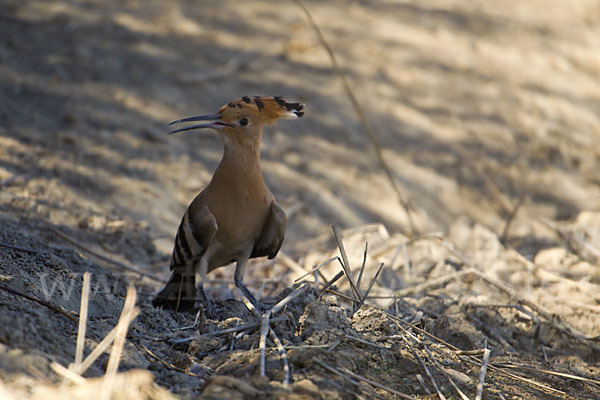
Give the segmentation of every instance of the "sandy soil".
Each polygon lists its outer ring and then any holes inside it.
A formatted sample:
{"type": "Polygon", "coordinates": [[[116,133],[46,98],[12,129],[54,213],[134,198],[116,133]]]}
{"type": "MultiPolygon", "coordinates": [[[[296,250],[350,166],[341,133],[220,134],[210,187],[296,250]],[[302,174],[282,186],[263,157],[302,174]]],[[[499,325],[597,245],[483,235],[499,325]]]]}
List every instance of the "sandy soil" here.
{"type": "MultiPolygon", "coordinates": [[[[0,6],[0,396],[44,398],[44,391],[65,390],[61,397],[83,398],[75,384],[59,386],[61,379],[49,366],[54,361],[66,366],[73,361],[83,272],[93,273],[86,354],[118,323],[128,282],[137,286],[141,313],[131,326],[119,370],[139,374],[140,398],[168,398],[167,390],[183,398],[355,398],[390,398],[394,395],[365,383],[354,384],[322,367],[315,359],[366,377],[419,399],[435,392],[420,360],[428,366],[445,396],[457,394],[425,349],[426,345],[467,395],[474,398],[479,366],[411,327],[419,346],[384,313],[395,315],[463,350],[490,348],[493,365],[549,387],[544,388],[489,369],[484,388],[487,398],[599,398],[599,383],[540,373],[544,369],[599,380],[600,320],[600,145],[600,5],[594,0],[497,2],[467,0],[307,2],[381,142],[384,157],[407,201],[418,232],[408,238],[409,222],[378,163],[373,148],[326,54],[302,12],[293,2],[180,1],[4,0],[0,6]],[[285,310],[274,328],[288,349],[294,384],[281,386],[283,370],[276,352],[268,355],[267,382],[258,378],[257,331],[216,336],[213,332],[252,321],[232,284],[230,268],[211,274],[208,287],[224,318],[191,328],[195,315],[174,315],[151,307],[149,300],[161,282],[123,271],[113,263],[91,255],[90,250],[165,280],[174,233],[187,204],[207,183],[220,158],[221,145],[212,134],[165,135],[169,120],[214,111],[231,99],[254,94],[279,95],[306,103],[306,117],[296,121],[283,121],[265,131],[262,156],[265,179],[291,219],[282,252],[274,262],[256,261],[245,281],[267,302],[280,298],[300,274],[338,254],[329,225],[344,228],[344,242],[356,275],[369,242],[363,291],[382,261],[385,265],[366,305],[354,314],[344,298],[310,291],[285,310]],[[508,363],[534,368],[538,372],[506,367],[508,363]]],[[[84,375],[95,389],[109,360],[106,353],[84,375]]],[[[341,268],[334,262],[321,271],[330,280],[341,268]]],[[[337,282],[338,291],[351,295],[346,279],[337,282]]]]}

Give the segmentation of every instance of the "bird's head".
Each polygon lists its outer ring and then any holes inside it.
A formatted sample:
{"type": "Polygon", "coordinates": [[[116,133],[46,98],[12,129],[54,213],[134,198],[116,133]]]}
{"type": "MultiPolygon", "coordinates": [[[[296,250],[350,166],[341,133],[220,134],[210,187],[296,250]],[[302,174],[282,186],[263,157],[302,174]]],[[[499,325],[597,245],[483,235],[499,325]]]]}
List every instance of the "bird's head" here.
{"type": "Polygon", "coordinates": [[[207,121],[203,123],[188,126],[170,131],[169,134],[190,130],[204,128],[210,128],[218,131],[227,137],[240,140],[245,138],[252,139],[259,139],[264,125],[271,125],[279,119],[296,119],[304,115],[304,104],[298,103],[291,103],[278,96],[257,96],[251,97],[245,96],[239,99],[232,101],[221,107],[216,114],[191,117],[171,122],[170,125],[186,122],[207,121]]]}

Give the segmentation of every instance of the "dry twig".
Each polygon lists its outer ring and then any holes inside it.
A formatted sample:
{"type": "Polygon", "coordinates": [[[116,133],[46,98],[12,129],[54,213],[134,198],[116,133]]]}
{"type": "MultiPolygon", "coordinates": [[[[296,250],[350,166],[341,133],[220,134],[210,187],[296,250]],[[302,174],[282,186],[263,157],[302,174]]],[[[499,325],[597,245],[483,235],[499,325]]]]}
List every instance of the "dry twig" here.
{"type": "MultiPolygon", "coordinates": [[[[189,342],[195,340],[202,339],[205,335],[212,336],[219,336],[224,334],[243,331],[253,329],[261,326],[261,322],[251,322],[248,323],[225,329],[208,333],[204,335],[188,337],[186,338],[176,339],[171,342],[174,344],[181,344],[189,342]]],[[[277,317],[275,318],[271,318],[270,321],[271,323],[284,321],[288,319],[288,317],[277,317]]]]}
{"type": "Polygon", "coordinates": [[[136,301],[136,291],[134,287],[130,286],[127,291],[125,302],[119,321],[115,329],[115,337],[105,374],[100,395],[100,400],[108,400],[111,396],[113,389],[114,379],[116,375],[126,337],[127,332],[130,324],[136,317],[139,313],[139,309],[136,309],[135,305],[136,301]]]}
{"type": "Polygon", "coordinates": [[[417,229],[413,219],[412,214],[408,205],[405,201],[398,185],[383,155],[383,151],[379,141],[378,137],[358,102],[345,75],[337,61],[334,53],[307,7],[303,4],[301,0],[293,0],[294,3],[300,7],[305,14],[311,26],[315,32],[321,44],[326,51],[337,74],[342,82],[344,89],[354,108],[374,148],[377,159],[400,203],[406,214],[410,226],[410,230],[406,236],[410,237],[417,234],[417,229]]]}
{"type": "Polygon", "coordinates": [[[413,354],[417,359],[425,371],[427,375],[430,379],[435,390],[440,400],[446,400],[445,396],[442,394],[433,376],[427,366],[424,362],[419,356],[416,352],[412,351],[413,354]]]}
{"type": "Polygon", "coordinates": [[[139,343],[142,348],[143,349],[153,358],[169,369],[182,373],[183,373],[190,376],[199,377],[201,378],[201,376],[185,370],[176,366],[175,365],[164,360],[154,353],[149,349],[140,341],[139,343]]]}
{"type": "Polygon", "coordinates": [[[338,255],[327,260],[311,270],[301,275],[301,276],[294,280],[294,283],[296,283],[305,277],[319,270],[323,267],[329,264],[334,261],[338,260],[339,259],[338,255]]]}
{"type": "Polygon", "coordinates": [[[50,366],[53,371],[64,378],[69,380],[74,383],[81,385],[86,383],[86,379],[81,376],[73,371],[68,369],[64,367],[60,364],[56,362],[51,362],[50,366]]]}
{"type": "Polygon", "coordinates": [[[295,289],[295,290],[283,299],[278,302],[272,309],[266,310],[262,316],[251,302],[244,296],[242,296],[242,300],[246,306],[255,316],[260,322],[260,340],[259,345],[260,353],[259,372],[262,377],[266,377],[266,338],[269,334],[275,343],[283,363],[285,376],[283,384],[289,384],[290,376],[290,370],[285,349],[274,331],[270,326],[271,316],[282,309],[291,301],[302,293],[308,288],[308,284],[304,284],[295,289]]]}
{"type": "Polygon", "coordinates": [[[480,371],[479,375],[479,379],[477,389],[476,400],[481,400],[482,398],[484,381],[485,379],[488,362],[489,362],[490,350],[486,348],[486,349],[483,350],[483,357],[480,371]]]}
{"type": "Polygon", "coordinates": [[[367,340],[363,339],[362,338],[347,334],[343,336],[348,339],[350,339],[363,344],[382,349],[389,350],[390,350],[390,348],[382,345],[377,344],[367,340]]]}
{"type": "Polygon", "coordinates": [[[356,386],[360,385],[357,381],[351,378],[347,375],[341,372],[337,369],[331,366],[319,359],[315,357],[313,361],[325,369],[347,380],[356,386]]]}
{"type": "MultiPolygon", "coordinates": [[[[74,371],[75,373],[82,374],[104,353],[113,342],[116,336],[117,332],[117,326],[114,327],[102,340],[83,361],[79,367],[79,369],[74,371]]],[[[135,307],[131,316],[132,320],[136,318],[139,314],[140,310],[135,307]]]]}
{"type": "MultiPolygon", "coordinates": [[[[399,322],[411,327],[411,328],[443,345],[457,354],[467,354],[467,358],[461,358],[468,362],[481,366],[481,361],[474,356],[470,355],[471,351],[465,351],[458,348],[409,322],[404,321],[398,317],[388,314],[387,315],[389,319],[393,322],[401,329],[406,332],[408,332],[397,323],[399,322]]],[[[492,364],[487,365],[490,369],[510,377],[516,380],[553,392],[565,395],[566,393],[562,391],[526,378],[513,374],[496,367],[492,364]]],[[[420,342],[415,336],[413,339],[420,343],[420,342]]],[[[477,350],[479,353],[481,350],[477,350]]],[[[409,334],[413,336],[415,335],[409,334]]]]}
{"type": "Polygon", "coordinates": [[[365,249],[363,255],[363,259],[360,270],[356,285],[358,290],[360,291],[362,279],[366,263],[368,248],[368,242],[366,242],[365,245],[365,249]]]}
{"type": "Polygon", "coordinates": [[[461,260],[464,265],[469,267],[466,271],[472,273],[487,283],[506,293],[512,299],[524,306],[528,307],[547,320],[552,327],[568,336],[573,338],[591,348],[600,352],[600,346],[593,343],[594,337],[587,337],[570,326],[560,321],[556,320],[551,313],[540,306],[531,300],[525,298],[518,293],[501,282],[493,278],[482,272],[483,269],[475,263],[470,262],[466,257],[459,252],[453,244],[443,239],[442,243],[445,247],[461,260]]]}
{"type": "Polygon", "coordinates": [[[472,273],[473,272],[469,269],[459,271],[455,272],[436,278],[427,281],[417,285],[400,290],[394,291],[394,297],[401,298],[413,295],[427,290],[436,287],[441,286],[447,283],[447,282],[459,279],[472,273]]]}
{"type": "Polygon", "coordinates": [[[4,285],[0,285],[0,289],[17,296],[36,302],[61,314],[65,316],[77,324],[76,313],[74,317],[70,312],[65,310],[61,307],[57,306],[45,301],[28,295],[16,290],[4,285]]]}
{"type": "Polygon", "coordinates": [[[269,333],[278,350],[279,355],[282,361],[284,370],[284,377],[283,384],[287,386],[290,382],[291,375],[289,363],[287,357],[287,353],[281,341],[278,337],[273,329],[269,327],[269,333]]]}
{"type": "Polygon", "coordinates": [[[9,249],[37,254],[41,252],[38,250],[33,249],[24,247],[18,246],[3,242],[0,242],[0,247],[9,248],[9,249]]]}
{"type": "Polygon", "coordinates": [[[384,265],[383,261],[379,267],[376,273],[371,281],[367,290],[364,294],[362,299],[360,303],[358,304],[357,308],[360,309],[360,308],[364,303],[364,302],[368,297],[371,290],[379,276],[380,272],[381,272],[384,265]]]}
{"type": "Polygon", "coordinates": [[[403,399],[407,399],[414,400],[414,397],[408,395],[390,388],[375,381],[371,380],[359,375],[354,373],[346,368],[341,368],[340,370],[345,373],[351,377],[355,379],[360,380],[380,389],[384,390],[399,397],[403,399]]]}
{"type": "Polygon", "coordinates": [[[88,308],[91,275],[88,271],[83,274],[83,279],[79,319],[78,332],[76,346],[76,351],[74,365],[74,370],[78,370],[83,358],[83,353],[86,331],[88,308]]]}
{"type": "Polygon", "coordinates": [[[526,192],[523,192],[519,198],[516,205],[513,208],[506,221],[505,222],[503,230],[500,236],[500,242],[505,244],[508,236],[511,224],[516,216],[519,209],[523,204],[526,197],[526,192]]]}
{"type": "Polygon", "coordinates": [[[130,266],[118,261],[114,260],[95,251],[89,248],[83,244],[58,230],[52,226],[48,225],[48,228],[61,238],[70,243],[81,250],[82,250],[93,256],[118,267],[124,270],[135,273],[161,283],[167,283],[167,281],[159,277],[134,267],[130,266]]]}
{"type": "Polygon", "coordinates": [[[588,378],[560,372],[549,370],[531,367],[522,365],[510,364],[494,364],[496,367],[501,368],[511,369],[525,371],[534,372],[543,374],[556,376],[589,383],[597,385],[600,385],[600,380],[597,380],[588,378]]]}
{"type": "MultiPolygon", "coordinates": [[[[339,272],[338,272],[331,280],[326,283],[320,291],[319,294],[320,295],[326,291],[337,282],[340,278],[344,276],[344,272],[343,270],[339,272]]],[[[339,257],[336,258],[339,260],[339,257]]]]}
{"type": "Polygon", "coordinates": [[[335,225],[332,225],[332,229],[343,261],[340,262],[349,282],[356,300],[361,301],[362,297],[355,284],[353,278],[350,265],[347,256],[343,243],[341,235],[338,229],[335,225]]]}
{"type": "Polygon", "coordinates": [[[418,381],[421,385],[425,392],[429,395],[431,395],[432,394],[428,387],[427,386],[421,374],[416,374],[416,377],[418,381]]]}
{"type": "Polygon", "coordinates": [[[448,380],[457,392],[461,398],[461,399],[465,400],[469,400],[469,399],[458,387],[454,382],[451,377],[446,371],[439,363],[426,345],[423,346],[423,347],[427,354],[429,358],[443,375],[445,375],[448,380]]]}

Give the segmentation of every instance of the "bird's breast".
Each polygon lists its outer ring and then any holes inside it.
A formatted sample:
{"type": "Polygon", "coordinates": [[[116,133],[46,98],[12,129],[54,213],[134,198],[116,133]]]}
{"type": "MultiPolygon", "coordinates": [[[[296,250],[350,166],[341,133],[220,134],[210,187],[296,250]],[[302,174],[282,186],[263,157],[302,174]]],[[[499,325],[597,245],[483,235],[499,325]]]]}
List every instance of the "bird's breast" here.
{"type": "Polygon", "coordinates": [[[236,187],[216,194],[210,199],[208,207],[215,217],[218,228],[215,238],[215,244],[219,246],[220,251],[215,252],[210,263],[212,268],[227,264],[251,250],[256,239],[260,234],[267,218],[273,197],[264,184],[260,187],[236,187]]]}

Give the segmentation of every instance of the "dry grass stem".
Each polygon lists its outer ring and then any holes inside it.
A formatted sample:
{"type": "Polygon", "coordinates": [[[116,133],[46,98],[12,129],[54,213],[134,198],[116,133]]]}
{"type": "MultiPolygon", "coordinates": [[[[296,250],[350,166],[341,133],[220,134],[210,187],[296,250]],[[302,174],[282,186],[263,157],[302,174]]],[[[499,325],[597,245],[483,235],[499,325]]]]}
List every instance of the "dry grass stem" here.
{"type": "Polygon", "coordinates": [[[457,250],[455,245],[443,239],[442,245],[460,259],[463,264],[470,268],[462,272],[468,271],[472,273],[485,282],[493,286],[506,293],[512,299],[522,305],[531,309],[541,316],[555,329],[595,350],[600,352],[600,346],[591,342],[596,339],[593,337],[587,337],[562,321],[558,321],[553,317],[552,313],[542,307],[533,301],[525,298],[514,290],[501,282],[489,276],[483,272],[481,267],[475,263],[470,262],[461,252],[457,250]]]}
{"type": "Polygon", "coordinates": [[[338,390],[346,392],[353,395],[357,400],[364,400],[365,398],[361,395],[358,393],[343,386],[337,382],[332,379],[327,379],[326,381],[336,388],[338,388],[338,390]]]}
{"type": "Polygon", "coordinates": [[[272,313],[276,313],[280,311],[282,309],[294,299],[300,295],[309,288],[309,284],[303,284],[297,288],[291,293],[277,303],[272,309],[272,313]]]}
{"type": "Polygon", "coordinates": [[[14,250],[32,253],[37,254],[41,253],[41,251],[29,248],[18,246],[3,242],[0,242],[0,247],[8,248],[14,250]]]}
{"type": "MultiPolygon", "coordinates": [[[[285,348],[270,325],[271,319],[271,315],[279,311],[295,298],[304,292],[309,286],[306,284],[300,286],[287,296],[276,304],[272,309],[266,310],[262,316],[246,297],[242,295],[242,300],[246,306],[260,321],[260,335],[259,348],[260,352],[259,361],[259,372],[261,377],[266,377],[266,343],[267,335],[270,335],[276,345],[283,364],[285,377],[283,383],[287,385],[290,379],[290,369],[285,348]]],[[[248,327],[244,328],[234,327],[242,330],[248,327]]]]}
{"type": "Polygon", "coordinates": [[[499,331],[492,326],[483,322],[475,316],[470,316],[469,318],[473,323],[476,328],[492,338],[499,344],[503,347],[507,349],[512,352],[518,352],[502,335],[499,331]]]}
{"type": "Polygon", "coordinates": [[[544,360],[545,362],[549,362],[549,358],[545,348],[544,344],[541,344],[541,349],[543,354],[544,360]]]}
{"type": "MultiPolygon", "coordinates": [[[[83,361],[79,367],[75,372],[79,374],[83,374],[108,348],[112,344],[117,332],[117,327],[115,326],[102,340],[83,361]]],[[[132,320],[136,318],[140,311],[136,308],[134,308],[134,312],[132,316],[132,320]]]]}
{"type": "Polygon", "coordinates": [[[0,289],[12,294],[35,302],[53,310],[54,311],[59,313],[63,315],[72,321],[77,323],[77,318],[69,312],[65,310],[61,307],[57,306],[45,301],[28,295],[4,285],[0,284],[0,289]]]}
{"type": "Polygon", "coordinates": [[[488,362],[489,362],[489,357],[491,352],[490,350],[486,348],[487,349],[483,349],[483,357],[480,371],[479,375],[479,379],[477,387],[476,400],[481,400],[482,398],[484,382],[486,374],[488,362]]]}
{"type": "Polygon", "coordinates": [[[278,352],[283,364],[284,373],[284,377],[283,384],[285,385],[289,385],[291,376],[291,373],[286,351],[281,341],[272,328],[269,327],[269,333],[278,350],[278,352]]]}
{"type": "Polygon", "coordinates": [[[428,387],[427,387],[426,383],[423,378],[421,374],[416,374],[416,377],[418,381],[421,385],[425,392],[429,395],[431,395],[432,394],[428,387]]]}
{"type": "MultiPolygon", "coordinates": [[[[177,339],[171,341],[175,344],[181,344],[193,341],[194,340],[202,339],[205,335],[210,336],[218,336],[229,333],[239,332],[256,328],[260,327],[261,323],[259,322],[249,322],[251,323],[241,324],[241,325],[225,329],[208,333],[204,335],[190,337],[177,339]]],[[[277,317],[270,319],[270,323],[286,321],[289,317],[277,317]]]]}
{"type": "Polygon", "coordinates": [[[338,63],[334,53],[307,7],[299,0],[291,0],[295,3],[303,10],[320,43],[326,51],[337,74],[342,82],[344,89],[356,112],[359,117],[367,135],[373,146],[377,159],[401,205],[405,212],[410,226],[410,231],[405,234],[410,237],[418,234],[410,209],[404,198],[398,185],[383,155],[383,151],[380,144],[377,136],[369,121],[358,102],[350,85],[342,69],[338,63]]]}
{"type": "Polygon", "coordinates": [[[390,264],[390,270],[393,270],[396,265],[396,262],[399,257],[400,253],[406,245],[406,242],[403,242],[397,246],[391,261],[390,264]]]}
{"type": "Polygon", "coordinates": [[[401,298],[413,295],[429,290],[429,289],[441,286],[449,282],[454,280],[459,279],[472,273],[471,269],[467,269],[455,272],[436,278],[427,281],[417,285],[400,290],[394,291],[394,297],[401,298]]]}
{"type": "Polygon", "coordinates": [[[364,294],[363,298],[359,304],[357,308],[360,308],[364,303],[364,302],[368,297],[371,290],[378,278],[380,273],[384,267],[384,263],[381,263],[375,275],[371,281],[367,290],[364,294]]]}
{"type": "Polygon", "coordinates": [[[425,371],[427,375],[431,381],[434,388],[440,400],[446,400],[445,396],[442,394],[434,378],[426,364],[424,362],[418,354],[414,351],[412,351],[414,356],[415,356],[425,371]]]}
{"type": "Polygon", "coordinates": [[[582,240],[578,237],[564,232],[556,223],[546,218],[539,218],[538,220],[551,229],[566,243],[571,250],[585,260],[585,257],[578,248],[578,246],[574,246],[572,242],[575,242],[579,247],[583,247],[596,257],[600,259],[600,249],[598,249],[589,243],[582,240]]]}
{"type": "Polygon", "coordinates": [[[510,226],[517,214],[520,207],[523,205],[526,198],[526,192],[523,192],[519,198],[518,202],[513,208],[505,222],[500,239],[501,243],[505,244],[509,234],[510,226]]]}
{"type": "Polygon", "coordinates": [[[454,351],[456,355],[461,355],[478,356],[482,356],[484,353],[485,349],[476,349],[474,350],[456,350],[454,351]]]}
{"type": "Polygon", "coordinates": [[[446,371],[439,363],[431,352],[428,347],[424,345],[423,347],[432,363],[433,363],[440,372],[445,376],[461,398],[461,399],[465,400],[469,400],[469,399],[458,387],[454,382],[451,377],[446,371]]]}
{"type": "Polygon", "coordinates": [[[140,341],[140,345],[145,352],[153,358],[162,364],[167,368],[187,375],[197,377],[201,377],[197,374],[195,374],[178,367],[173,364],[166,361],[154,353],[149,349],[140,341]]]}
{"type": "Polygon", "coordinates": [[[114,379],[116,375],[126,337],[127,332],[130,324],[140,311],[135,307],[136,299],[136,292],[135,287],[131,286],[127,289],[127,293],[123,309],[115,330],[116,333],[103,382],[100,397],[101,400],[108,400],[111,396],[113,389],[114,379]]]}
{"type": "Polygon", "coordinates": [[[360,343],[374,347],[387,350],[390,350],[390,348],[386,346],[381,345],[358,337],[347,334],[343,335],[348,339],[353,340],[360,343]]]}
{"type": "Polygon", "coordinates": [[[600,385],[600,380],[597,380],[560,372],[549,370],[530,367],[526,366],[511,364],[493,364],[498,368],[502,368],[533,372],[550,375],[581,381],[594,384],[596,385],[600,385]]]}
{"type": "Polygon", "coordinates": [[[313,361],[319,365],[323,368],[347,380],[356,386],[359,386],[359,382],[351,378],[351,377],[335,368],[329,365],[321,360],[317,358],[313,358],[313,361]]]}
{"type": "Polygon", "coordinates": [[[336,242],[342,257],[341,265],[346,275],[355,297],[359,302],[363,299],[362,298],[354,282],[352,274],[351,269],[345,249],[343,243],[341,235],[338,229],[335,225],[332,225],[332,228],[336,242]]]}
{"type": "MultiPolygon", "coordinates": [[[[497,367],[493,364],[488,363],[488,368],[494,371],[499,372],[514,379],[537,387],[551,392],[558,393],[562,395],[566,395],[566,392],[560,390],[547,385],[542,384],[536,381],[516,375],[497,367]]],[[[473,362],[479,366],[483,363],[479,360],[474,358],[473,360],[466,360],[473,362]]]]}
{"type": "Polygon", "coordinates": [[[135,267],[131,266],[110,258],[99,253],[91,249],[78,241],[63,233],[49,224],[48,228],[61,238],[70,243],[76,247],[99,259],[116,266],[124,270],[135,273],[141,276],[146,277],[155,281],[162,283],[167,283],[167,280],[166,280],[135,267]]]}
{"type": "MultiPolygon", "coordinates": [[[[203,312],[203,308],[200,308],[197,312],[193,323],[194,324],[182,327],[174,328],[173,331],[179,331],[192,329],[196,328],[199,324],[200,318],[203,312]]],[[[207,281],[203,281],[204,283],[207,281]]]]}
{"type": "Polygon", "coordinates": [[[406,242],[404,242],[401,247],[402,249],[404,260],[405,269],[405,273],[409,273],[411,269],[411,265],[410,260],[408,253],[408,247],[406,242]]]}
{"type": "MultiPolygon", "coordinates": [[[[455,352],[462,354],[468,354],[471,352],[462,350],[456,347],[436,336],[408,322],[404,321],[398,317],[388,314],[386,315],[402,330],[407,333],[420,344],[420,340],[402,327],[398,322],[410,326],[411,328],[445,346],[455,352]]],[[[565,392],[537,382],[508,372],[496,367],[492,364],[487,365],[490,369],[510,377],[516,380],[556,393],[565,394],[565,392]]],[[[464,360],[481,367],[481,361],[472,355],[468,355],[464,360]]],[[[476,350],[477,352],[481,352],[481,350],[476,350]]]]}
{"type": "MultiPolygon", "coordinates": [[[[319,293],[320,295],[324,292],[326,291],[337,282],[340,278],[344,276],[344,272],[343,270],[339,272],[333,277],[333,278],[324,285],[321,289],[319,293]]],[[[337,259],[339,260],[339,256],[337,259]]]]}
{"type": "Polygon", "coordinates": [[[373,386],[388,392],[403,399],[409,399],[414,400],[414,397],[408,395],[401,392],[395,390],[377,382],[364,377],[354,373],[346,368],[342,368],[341,371],[356,379],[367,383],[373,386]]]}
{"type": "Polygon", "coordinates": [[[259,373],[261,377],[266,377],[266,339],[269,332],[269,321],[271,313],[271,310],[267,310],[264,315],[261,315],[251,302],[244,296],[242,296],[242,300],[248,309],[259,319],[260,323],[260,335],[259,348],[260,352],[259,361],[259,373]]]}
{"type": "Polygon", "coordinates": [[[552,327],[568,336],[573,338],[597,351],[600,351],[600,347],[591,341],[595,340],[595,337],[588,337],[561,321],[557,321],[550,312],[531,300],[525,298],[501,282],[491,277],[480,271],[474,270],[475,275],[489,284],[494,286],[506,293],[510,298],[515,300],[520,304],[528,307],[544,318],[552,327]]]}
{"type": "Polygon", "coordinates": [[[597,301],[600,301],[600,285],[595,284],[590,282],[581,280],[577,281],[561,276],[546,270],[538,265],[532,262],[516,251],[512,253],[515,257],[517,262],[521,263],[525,267],[531,272],[539,276],[550,281],[556,281],[567,284],[572,287],[574,287],[590,296],[597,301]]]}
{"type": "Polygon", "coordinates": [[[331,258],[320,264],[320,265],[305,273],[293,281],[296,283],[305,277],[319,270],[323,267],[326,266],[332,262],[337,260],[340,258],[337,256],[331,258]]]}
{"type": "Polygon", "coordinates": [[[354,303],[359,303],[359,300],[355,299],[356,298],[351,297],[332,289],[326,289],[325,291],[341,298],[347,301],[354,303]]]}
{"type": "Polygon", "coordinates": [[[73,371],[64,367],[57,362],[53,362],[49,365],[53,371],[64,378],[78,385],[82,385],[86,383],[86,379],[80,376],[80,375],[73,371]]]}
{"type": "Polygon", "coordinates": [[[277,258],[281,263],[289,268],[294,271],[294,272],[299,274],[303,274],[307,272],[305,268],[299,264],[290,257],[280,251],[278,254],[277,258]]]}
{"type": "Polygon", "coordinates": [[[83,359],[83,354],[86,331],[89,298],[91,275],[89,272],[85,272],[83,276],[83,281],[81,298],[78,329],[74,367],[77,371],[83,359]]]}
{"type": "Polygon", "coordinates": [[[362,279],[366,263],[368,248],[368,242],[366,242],[365,245],[364,253],[363,254],[363,258],[359,274],[356,285],[358,290],[360,291],[362,279]]]}

